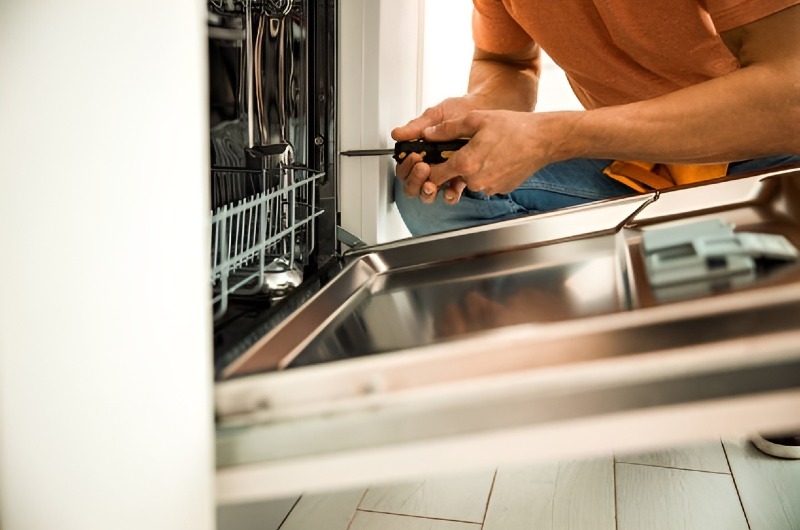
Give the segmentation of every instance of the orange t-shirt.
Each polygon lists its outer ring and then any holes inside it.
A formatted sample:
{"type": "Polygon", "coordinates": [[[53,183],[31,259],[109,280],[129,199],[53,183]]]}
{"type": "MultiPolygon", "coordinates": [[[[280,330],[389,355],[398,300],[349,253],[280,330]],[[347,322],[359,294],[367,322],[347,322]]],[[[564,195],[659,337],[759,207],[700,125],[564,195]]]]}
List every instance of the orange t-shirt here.
{"type": "Polygon", "coordinates": [[[648,0],[474,0],[473,33],[476,46],[493,53],[514,52],[533,41],[540,45],[565,72],[579,100],[589,109],[649,99],[729,73],[740,67],[717,33],[749,23],[799,3],[798,0],[672,0],[665,2],[652,2],[648,0]]]}

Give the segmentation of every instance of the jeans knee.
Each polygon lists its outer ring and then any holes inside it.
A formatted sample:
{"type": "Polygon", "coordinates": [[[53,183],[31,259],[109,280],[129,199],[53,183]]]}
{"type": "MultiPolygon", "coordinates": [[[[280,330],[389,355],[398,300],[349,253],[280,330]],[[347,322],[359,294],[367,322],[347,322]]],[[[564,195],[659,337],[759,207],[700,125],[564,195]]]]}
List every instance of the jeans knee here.
{"type": "Polygon", "coordinates": [[[416,197],[409,197],[404,194],[402,183],[396,180],[395,187],[395,201],[402,218],[412,235],[417,236],[464,228],[517,217],[526,213],[524,209],[514,203],[508,198],[493,197],[475,198],[465,193],[456,204],[445,204],[442,193],[438,194],[434,202],[430,204],[423,203],[416,197]]]}
{"type": "Polygon", "coordinates": [[[402,183],[399,179],[395,179],[394,194],[394,200],[402,219],[409,231],[414,236],[419,236],[440,231],[430,222],[428,210],[436,205],[424,205],[417,197],[410,197],[405,194],[402,183]]]}

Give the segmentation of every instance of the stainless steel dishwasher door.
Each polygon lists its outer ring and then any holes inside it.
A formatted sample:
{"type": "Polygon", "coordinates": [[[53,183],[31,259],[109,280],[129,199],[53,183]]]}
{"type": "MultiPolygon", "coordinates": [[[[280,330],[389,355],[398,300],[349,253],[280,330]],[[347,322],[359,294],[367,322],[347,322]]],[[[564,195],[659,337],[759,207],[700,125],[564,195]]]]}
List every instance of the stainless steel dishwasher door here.
{"type": "Polygon", "coordinates": [[[719,219],[741,230],[780,235],[800,248],[800,171],[789,169],[646,195],[640,195],[488,226],[375,247],[353,255],[341,275],[228,369],[216,389],[218,502],[227,503],[531,460],[666,445],[721,435],[800,426],[800,264],[792,262],[766,268],[745,283],[709,284],[709,288],[664,302],[648,284],[641,247],[645,232],[694,220],[719,219]]]}

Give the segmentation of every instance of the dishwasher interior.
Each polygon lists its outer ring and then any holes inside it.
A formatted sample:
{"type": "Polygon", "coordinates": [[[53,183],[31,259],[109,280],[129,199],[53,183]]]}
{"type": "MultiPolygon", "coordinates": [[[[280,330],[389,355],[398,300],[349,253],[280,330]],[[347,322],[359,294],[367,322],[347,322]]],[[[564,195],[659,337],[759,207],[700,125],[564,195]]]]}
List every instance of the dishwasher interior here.
{"type": "Polygon", "coordinates": [[[238,356],[249,343],[287,315],[327,278],[330,269],[337,267],[338,244],[335,235],[337,206],[335,102],[336,98],[336,3],[310,0],[212,0],[208,2],[210,115],[211,276],[215,325],[214,350],[217,370],[238,356]]]}

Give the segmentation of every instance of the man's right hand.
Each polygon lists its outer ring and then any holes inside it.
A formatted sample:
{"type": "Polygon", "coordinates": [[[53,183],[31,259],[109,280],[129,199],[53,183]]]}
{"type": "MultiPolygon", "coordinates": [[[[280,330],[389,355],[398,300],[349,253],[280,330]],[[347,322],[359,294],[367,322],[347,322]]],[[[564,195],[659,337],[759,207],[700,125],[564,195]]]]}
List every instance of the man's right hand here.
{"type": "MultiPolygon", "coordinates": [[[[481,108],[477,96],[468,96],[449,98],[428,109],[420,116],[410,121],[405,125],[393,129],[391,133],[392,137],[395,141],[404,141],[418,139],[423,137],[423,131],[429,127],[441,124],[446,121],[465,117],[471,111],[481,108]]],[[[404,192],[410,197],[419,197],[423,203],[433,203],[439,190],[436,185],[428,181],[430,174],[430,166],[424,162],[419,154],[413,153],[397,166],[396,175],[404,184],[404,192]]],[[[459,199],[466,185],[459,176],[451,180],[444,193],[445,201],[450,204],[455,204],[459,199]]]]}

